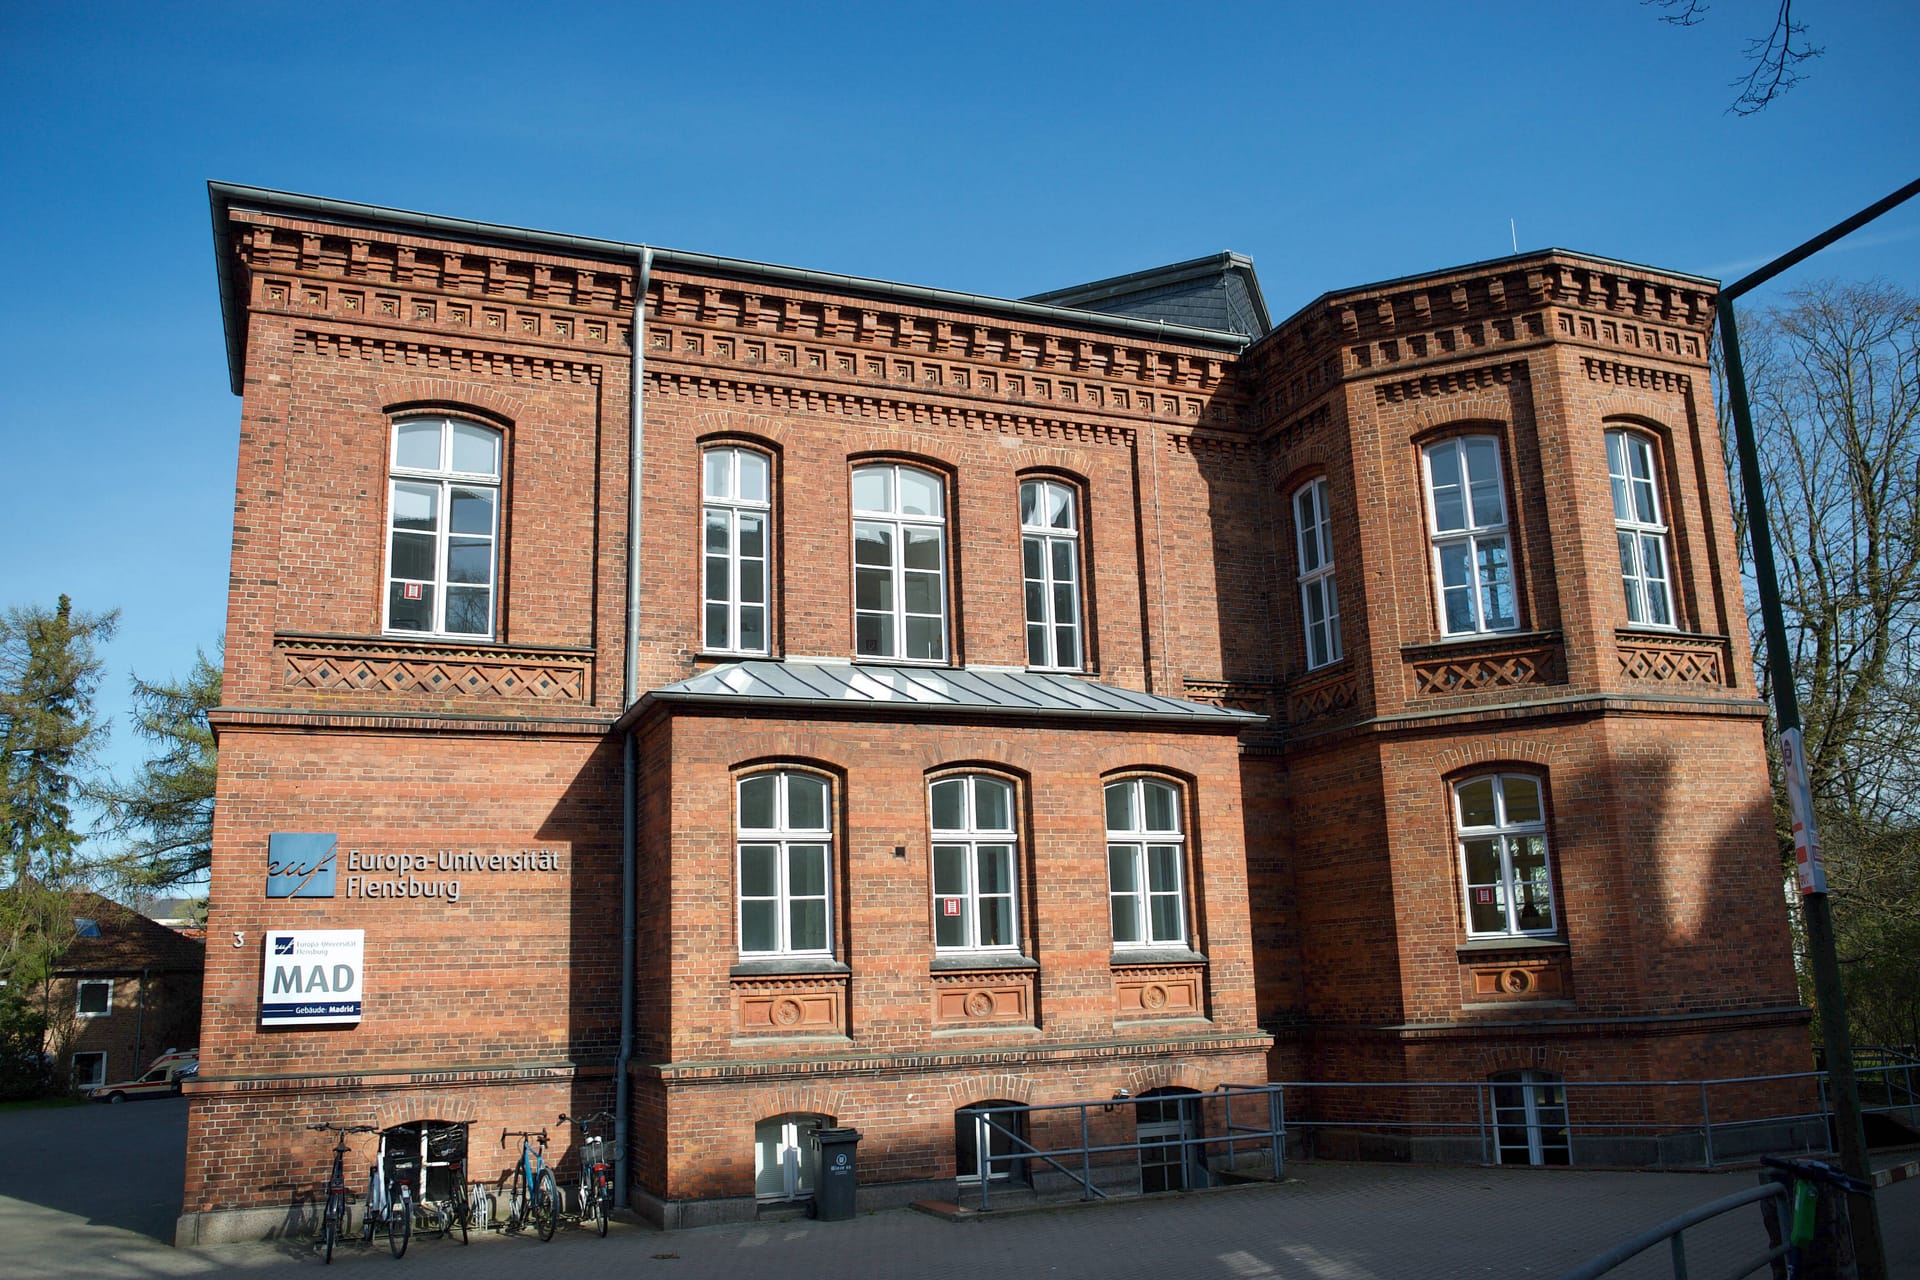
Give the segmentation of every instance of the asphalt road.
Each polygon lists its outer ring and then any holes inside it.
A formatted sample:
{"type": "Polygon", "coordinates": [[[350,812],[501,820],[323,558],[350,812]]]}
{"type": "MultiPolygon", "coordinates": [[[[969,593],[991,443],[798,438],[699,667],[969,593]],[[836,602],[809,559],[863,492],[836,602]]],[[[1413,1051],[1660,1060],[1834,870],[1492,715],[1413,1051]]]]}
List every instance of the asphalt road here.
{"type": "MultiPolygon", "coordinates": [[[[420,1238],[397,1265],[382,1244],[342,1248],[334,1265],[356,1275],[387,1267],[469,1280],[555,1275],[650,1280],[720,1280],[879,1277],[968,1280],[1007,1275],[1119,1280],[1451,1280],[1468,1277],[1552,1277],[1642,1228],[1754,1182],[1753,1172],[1695,1174],[1300,1164],[1289,1183],[1007,1215],[954,1223],[905,1210],[868,1214],[844,1223],[785,1221],[665,1233],[620,1223],[604,1241],[569,1226],[545,1246],[532,1238],[476,1237],[472,1246],[420,1238]]],[[[12,1280],[84,1276],[115,1280],[236,1273],[266,1277],[312,1272],[322,1263],[305,1240],[174,1250],[170,1241],[181,1192],[186,1103],[168,1100],[0,1114],[0,1274],[12,1280]]],[[[1688,1238],[1693,1274],[1719,1274],[1763,1248],[1756,1210],[1746,1210],[1688,1238]]],[[[1920,1280],[1920,1178],[1893,1185],[1880,1194],[1895,1280],[1920,1280]]],[[[1626,1280],[1671,1274],[1660,1251],[1615,1274],[1626,1280]]]]}

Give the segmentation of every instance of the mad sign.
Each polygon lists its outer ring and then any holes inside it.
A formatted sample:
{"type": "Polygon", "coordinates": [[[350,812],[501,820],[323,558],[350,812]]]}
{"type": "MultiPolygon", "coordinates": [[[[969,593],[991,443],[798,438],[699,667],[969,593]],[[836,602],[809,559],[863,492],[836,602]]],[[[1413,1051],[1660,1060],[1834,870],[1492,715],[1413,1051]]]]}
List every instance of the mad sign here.
{"type": "Polygon", "coordinates": [[[356,1025],[361,1019],[364,948],[364,930],[270,930],[265,934],[260,1013],[261,1026],[356,1025]]]}

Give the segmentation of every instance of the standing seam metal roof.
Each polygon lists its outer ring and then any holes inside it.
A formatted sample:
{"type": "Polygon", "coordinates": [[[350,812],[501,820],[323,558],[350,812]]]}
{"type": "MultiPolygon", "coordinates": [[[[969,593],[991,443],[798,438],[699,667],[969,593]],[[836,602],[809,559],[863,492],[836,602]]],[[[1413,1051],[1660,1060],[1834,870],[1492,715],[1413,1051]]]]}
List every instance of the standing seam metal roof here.
{"type": "Polygon", "coordinates": [[[756,706],[832,708],[887,704],[1011,715],[1032,714],[1216,724],[1249,727],[1266,719],[1254,713],[1131,690],[1067,675],[1011,670],[897,666],[844,662],[789,662],[750,660],[720,666],[690,678],[649,692],[637,706],[653,702],[694,702],[756,706]]]}

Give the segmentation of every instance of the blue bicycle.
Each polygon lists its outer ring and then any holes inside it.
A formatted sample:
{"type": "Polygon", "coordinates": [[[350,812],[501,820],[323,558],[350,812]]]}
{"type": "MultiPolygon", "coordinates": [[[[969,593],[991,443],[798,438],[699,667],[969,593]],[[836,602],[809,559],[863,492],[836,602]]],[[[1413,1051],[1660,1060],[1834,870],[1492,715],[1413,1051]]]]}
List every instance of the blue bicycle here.
{"type": "Polygon", "coordinates": [[[556,1179],[546,1165],[544,1152],[549,1140],[545,1128],[538,1131],[502,1131],[501,1142],[503,1148],[508,1137],[520,1137],[522,1141],[520,1156],[514,1167],[509,1190],[508,1216],[502,1227],[512,1234],[531,1222],[543,1242],[550,1241],[556,1230],[559,1213],[560,1198],[556,1179]]]}

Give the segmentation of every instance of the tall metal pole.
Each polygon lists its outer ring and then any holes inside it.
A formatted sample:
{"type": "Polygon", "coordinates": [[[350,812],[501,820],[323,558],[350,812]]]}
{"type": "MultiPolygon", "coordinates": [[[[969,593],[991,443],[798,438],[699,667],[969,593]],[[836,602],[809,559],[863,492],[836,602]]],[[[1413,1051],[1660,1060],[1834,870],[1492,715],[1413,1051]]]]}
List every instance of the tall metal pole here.
{"type": "MultiPolygon", "coordinates": [[[[1783,769],[1792,812],[1797,878],[1816,1005],[1819,1014],[1841,1165],[1847,1173],[1872,1185],[1857,1083],[1853,1070],[1851,1036],[1833,932],[1831,911],[1801,736],[1801,722],[1792,663],[1733,304],[1738,297],[1920,192],[1918,179],[1722,291],[1715,302],[1747,511],[1756,587],[1761,606],[1783,769]]],[[[1861,1280],[1886,1280],[1887,1270],[1875,1199],[1871,1191],[1850,1196],[1855,1253],[1861,1280]]]]}

